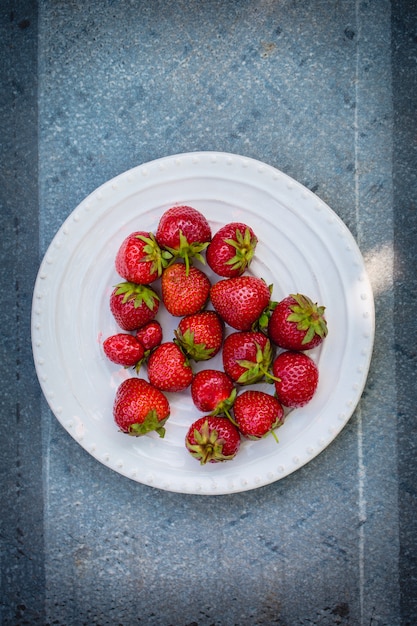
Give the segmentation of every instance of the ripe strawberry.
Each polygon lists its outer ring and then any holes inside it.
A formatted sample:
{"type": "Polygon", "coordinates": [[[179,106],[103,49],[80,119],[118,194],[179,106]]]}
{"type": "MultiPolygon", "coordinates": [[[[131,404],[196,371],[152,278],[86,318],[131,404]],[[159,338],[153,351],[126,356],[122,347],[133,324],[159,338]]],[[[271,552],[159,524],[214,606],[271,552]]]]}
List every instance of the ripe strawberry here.
{"type": "Polygon", "coordinates": [[[145,231],[137,231],[127,236],[122,243],[116,255],[115,262],[115,267],[120,276],[129,282],[140,284],[148,284],[156,280],[162,273],[163,268],[167,265],[168,259],[173,256],[166,251],[162,251],[158,245],[153,234],[145,231]]]}
{"type": "Polygon", "coordinates": [[[137,340],[141,343],[145,350],[149,351],[153,349],[161,343],[163,336],[161,325],[156,320],[152,320],[136,331],[135,335],[137,340]]]}
{"type": "Polygon", "coordinates": [[[273,355],[271,344],[265,334],[259,331],[244,331],[240,332],[235,332],[227,336],[223,344],[222,358],[224,370],[234,382],[242,385],[255,383],[261,381],[267,374],[272,362],[273,355]]]}
{"type": "Polygon", "coordinates": [[[187,358],[178,346],[173,342],[166,342],[158,346],[151,354],[148,360],[147,366],[149,382],[157,388],[163,391],[172,392],[177,392],[185,389],[192,383],[193,373],[187,358]]]}
{"type": "Polygon", "coordinates": [[[284,417],[284,409],[276,397],[262,391],[256,390],[247,390],[236,398],[233,408],[233,413],[235,422],[242,435],[250,439],[258,439],[266,436],[283,423],[284,417]]]}
{"type": "Polygon", "coordinates": [[[147,286],[134,284],[135,283],[125,282],[117,285],[111,294],[110,299],[110,309],[116,321],[121,328],[128,331],[136,330],[155,318],[159,308],[159,297],[153,289],[147,286]]]}
{"type": "Polygon", "coordinates": [[[319,376],[318,368],[313,360],[303,352],[297,352],[287,351],[280,354],[273,363],[272,370],[273,376],[277,379],[275,382],[276,395],[278,399],[284,406],[294,408],[301,407],[308,403],[314,395],[317,388],[319,376]]]}
{"type": "Polygon", "coordinates": [[[276,305],[270,317],[268,325],[268,335],[273,343],[287,350],[302,351],[308,350],[317,346],[323,341],[328,332],[327,324],[324,315],[325,307],[319,306],[306,296],[299,294],[294,294],[285,298],[276,305]]]}
{"type": "Polygon", "coordinates": [[[126,367],[134,367],[138,372],[145,357],[145,350],[142,344],[132,335],[124,333],[118,333],[107,338],[103,343],[103,350],[108,359],[114,363],[126,367]]]}
{"type": "Polygon", "coordinates": [[[224,324],[218,314],[213,311],[202,311],[182,318],[175,332],[175,341],[189,358],[195,361],[200,361],[207,360],[213,357],[220,351],[223,342],[224,324]]]}
{"type": "Polygon", "coordinates": [[[201,466],[207,463],[214,463],[232,460],[236,455],[240,446],[240,435],[238,430],[227,417],[204,416],[195,421],[190,427],[187,433],[185,441],[186,447],[192,456],[200,461],[201,466]]]}
{"type": "Polygon", "coordinates": [[[240,222],[232,222],[219,229],[212,239],[206,250],[206,260],[210,268],[217,274],[224,277],[232,277],[241,275],[248,267],[253,257],[258,240],[251,228],[245,224],[240,222]]]}
{"type": "Polygon", "coordinates": [[[162,392],[153,387],[153,386],[143,379],[137,378],[129,378],[121,383],[117,390],[113,408],[113,415],[116,423],[122,432],[135,436],[141,436],[152,431],[156,431],[160,437],[164,437],[165,433],[164,425],[170,414],[170,407],[167,399],[162,392]]]}
{"type": "Polygon", "coordinates": [[[188,273],[185,264],[181,263],[175,263],[169,267],[163,272],[161,280],[162,294],[162,298],[166,308],[173,316],[183,316],[196,313],[204,308],[208,299],[210,291],[210,281],[204,272],[194,266],[190,267],[188,273]]]}
{"type": "Polygon", "coordinates": [[[211,228],[206,218],[201,212],[190,206],[174,206],[164,212],[160,219],[156,233],[156,239],[160,247],[166,249],[175,257],[184,259],[187,271],[188,272],[190,263],[190,259],[196,258],[204,263],[201,253],[206,248],[211,238],[211,228]]]}
{"type": "Polygon", "coordinates": [[[210,292],[211,300],[214,308],[224,321],[236,330],[248,331],[259,318],[264,310],[268,305],[270,301],[270,290],[263,279],[248,275],[244,275],[219,281],[212,286],[210,292]]]}
{"type": "Polygon", "coordinates": [[[207,369],[196,373],[191,384],[191,396],[194,404],[200,411],[214,415],[223,414],[230,418],[229,411],[233,404],[236,394],[236,390],[230,377],[225,373],[221,371],[211,369],[207,369]]]}

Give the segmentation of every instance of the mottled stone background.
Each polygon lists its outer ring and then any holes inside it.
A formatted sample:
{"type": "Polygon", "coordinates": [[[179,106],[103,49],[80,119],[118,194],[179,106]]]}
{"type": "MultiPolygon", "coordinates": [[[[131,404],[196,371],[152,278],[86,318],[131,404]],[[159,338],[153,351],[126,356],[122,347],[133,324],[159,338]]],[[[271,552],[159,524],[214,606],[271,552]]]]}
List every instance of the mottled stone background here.
{"type": "Polygon", "coordinates": [[[417,624],[416,509],[416,258],[416,111],[417,5],[412,0],[318,0],[156,1],[6,0],[0,5],[1,85],[1,153],[2,297],[0,470],[2,479],[0,613],[2,624],[215,626],[294,625],[396,626],[417,624]],[[277,483],[246,493],[214,497],[173,494],[135,483],[100,465],[64,431],[43,401],[33,365],[30,340],[31,293],[41,258],[62,222],[84,197],[107,180],[136,165],[166,155],[196,150],[216,150],[243,154],[271,164],[300,181],[332,207],[352,231],[365,258],[375,294],[376,330],[374,357],[363,397],[350,422],[334,442],[307,466],[277,483]]]}

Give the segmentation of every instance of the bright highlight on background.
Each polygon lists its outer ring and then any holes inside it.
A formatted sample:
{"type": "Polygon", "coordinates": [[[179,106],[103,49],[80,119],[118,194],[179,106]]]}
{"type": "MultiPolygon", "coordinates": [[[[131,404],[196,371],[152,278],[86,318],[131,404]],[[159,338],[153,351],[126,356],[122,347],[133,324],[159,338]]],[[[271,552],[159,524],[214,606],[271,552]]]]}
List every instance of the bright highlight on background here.
{"type": "Polygon", "coordinates": [[[375,297],[390,288],[393,282],[393,271],[394,251],[392,245],[388,244],[385,244],[377,248],[374,248],[367,253],[364,254],[365,263],[375,297]]]}

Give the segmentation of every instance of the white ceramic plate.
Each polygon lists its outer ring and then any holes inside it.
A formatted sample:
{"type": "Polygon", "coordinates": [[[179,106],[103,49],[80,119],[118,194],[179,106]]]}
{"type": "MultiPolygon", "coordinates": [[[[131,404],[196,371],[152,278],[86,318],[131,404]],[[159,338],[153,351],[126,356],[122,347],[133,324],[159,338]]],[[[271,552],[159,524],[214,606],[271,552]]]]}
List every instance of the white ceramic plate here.
{"type": "MultiPolygon", "coordinates": [[[[35,365],[44,395],[59,422],[83,448],[106,466],[136,481],[169,491],[198,494],[225,494],[253,489],[280,479],[301,467],[326,448],[346,424],[360,399],[366,380],[372,353],[374,333],[374,301],[362,256],[349,230],[333,211],[308,189],[276,169],[256,160],[226,153],[202,152],[170,156],[137,167],[114,178],[89,195],[70,215],[54,237],[41,264],[35,286],[32,313],[32,341],[35,365]],[[113,421],[112,408],[116,388],[131,372],[109,362],[102,353],[102,340],[118,331],[108,306],[110,291],[120,279],[114,270],[114,258],[123,238],[135,230],[155,231],[160,217],[167,208],[178,203],[192,205],[206,215],[214,232],[225,223],[238,220],[250,224],[260,240],[250,271],[274,286],[273,299],[278,300],[292,292],[302,292],[326,307],[329,334],[321,348],[309,352],[319,366],[320,380],[317,393],[308,405],[289,414],[284,425],[277,432],[279,443],[271,436],[259,441],[244,441],[237,457],[232,461],[202,466],[185,450],[184,437],[190,423],[200,415],[191,402],[189,391],[168,395],[171,407],[165,438],[161,439],[154,433],[136,439],[119,432],[113,421]]],[[[161,309],[158,318],[164,329],[164,340],[171,340],[179,319],[169,315],[161,309]]],[[[221,360],[219,356],[195,368],[209,367],[221,369],[221,360]]],[[[218,279],[207,270],[213,281],[218,279]]],[[[146,378],[146,368],[140,373],[146,378]]]]}

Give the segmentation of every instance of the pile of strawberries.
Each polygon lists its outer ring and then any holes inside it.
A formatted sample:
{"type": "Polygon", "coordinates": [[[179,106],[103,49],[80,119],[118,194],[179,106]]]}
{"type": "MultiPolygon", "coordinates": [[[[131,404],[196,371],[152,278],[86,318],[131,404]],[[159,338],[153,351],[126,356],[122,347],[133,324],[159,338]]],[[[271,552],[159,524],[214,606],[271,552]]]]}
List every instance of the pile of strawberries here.
{"type": "Polygon", "coordinates": [[[271,299],[272,288],[262,279],[246,272],[254,255],[258,239],[250,226],[239,222],[228,223],[213,235],[206,216],[191,206],[173,206],[162,214],[155,233],[144,231],[132,232],[122,243],[115,258],[115,269],[124,281],[114,287],[110,297],[110,309],[121,331],[103,341],[104,354],[114,363],[132,369],[133,375],[122,382],[117,390],[113,408],[114,419],[121,432],[140,437],[154,430],[163,438],[171,409],[167,394],[189,390],[192,402],[202,415],[190,425],[185,437],[185,447],[201,464],[231,460],[237,455],[242,438],[259,439],[271,434],[276,438],[275,429],[282,425],[290,409],[303,406],[310,401],[317,389],[319,375],[317,365],[305,352],[321,344],[328,332],[323,308],[303,294],[292,294],[277,303],[271,299]],[[173,337],[163,342],[163,329],[156,318],[161,306],[179,320],[173,337]],[[193,363],[208,361],[220,353],[224,369],[203,369],[194,373],[193,363]],[[268,381],[274,391],[270,393],[249,386],[268,381]],[[213,282],[201,268],[206,263],[220,280],[213,282]],[[147,380],[139,375],[142,367],[146,367],[147,380]],[[158,294],[155,282],[160,280],[158,294]]]}

